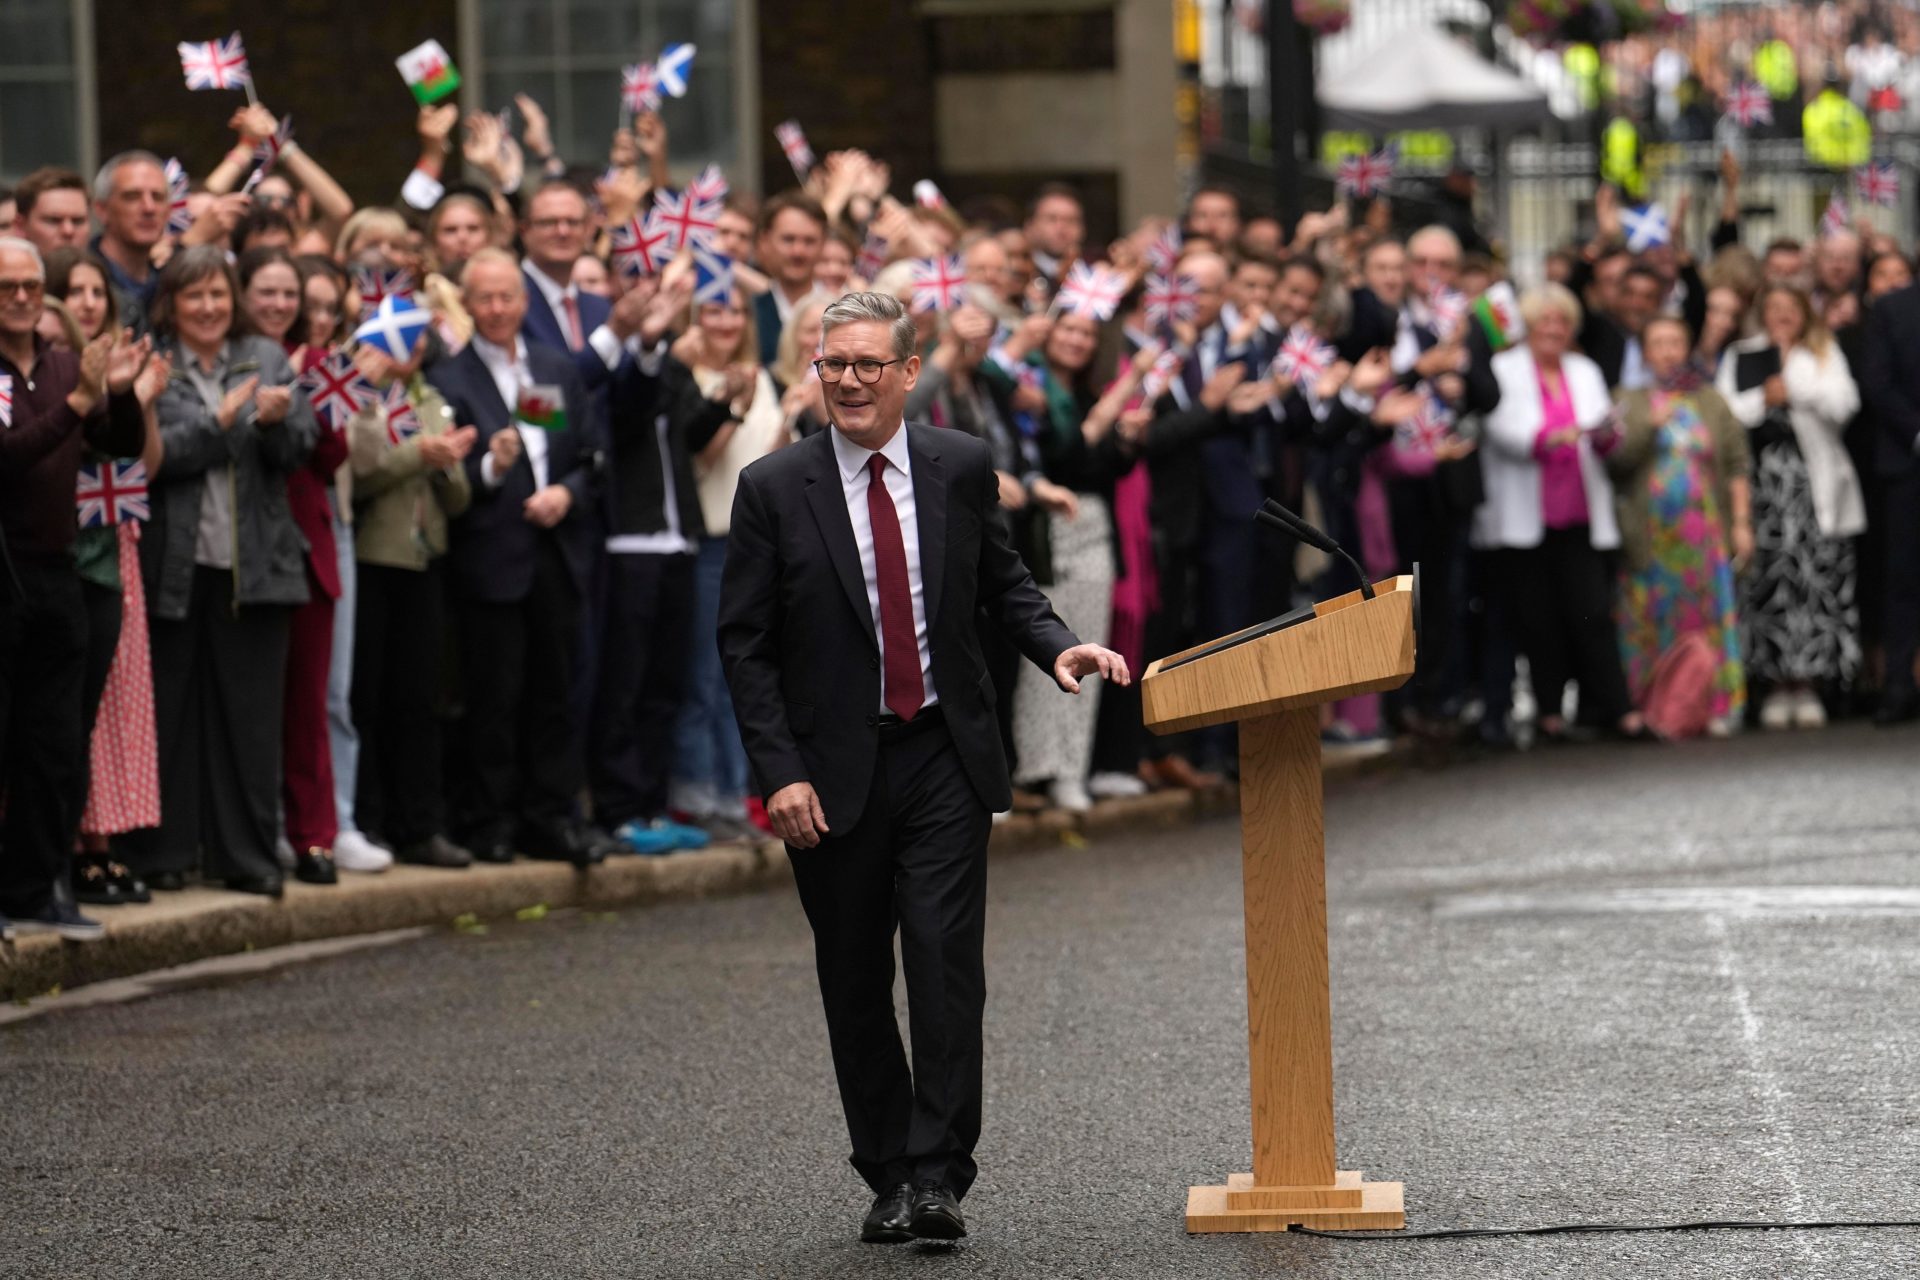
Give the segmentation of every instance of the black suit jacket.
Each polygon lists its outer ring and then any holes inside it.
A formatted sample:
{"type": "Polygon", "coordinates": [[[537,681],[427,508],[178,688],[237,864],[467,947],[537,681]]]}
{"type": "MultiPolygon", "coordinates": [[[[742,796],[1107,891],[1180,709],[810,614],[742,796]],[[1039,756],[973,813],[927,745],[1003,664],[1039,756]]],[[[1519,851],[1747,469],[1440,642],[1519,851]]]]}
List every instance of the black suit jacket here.
{"type": "MultiPolygon", "coordinates": [[[[829,430],[752,463],[741,476],[734,502],[719,610],[718,642],[747,753],[763,797],[801,780],[813,784],[832,832],[847,833],[859,821],[875,770],[882,689],[879,649],[860,560],[829,430]]],[[[982,656],[975,618],[982,609],[1029,659],[1049,671],[1059,654],[1079,642],[1056,615],[994,517],[999,488],[986,446],[973,437],[916,423],[907,427],[934,687],[965,773],[988,809],[1007,809],[1012,799],[995,709],[996,693],[982,656]]]]}
{"type": "Polygon", "coordinates": [[[1888,479],[1906,476],[1916,465],[1916,446],[1920,444],[1920,360],[1914,357],[1920,350],[1920,286],[1909,286],[1881,298],[1870,306],[1862,324],[1860,361],[1855,369],[1865,407],[1874,427],[1874,470],[1888,479]]]}
{"type": "MultiPolygon", "coordinates": [[[[532,465],[524,451],[498,490],[486,487],[480,470],[493,434],[511,428],[512,408],[503,402],[492,375],[471,343],[457,355],[432,364],[426,378],[446,398],[456,424],[477,426],[480,436],[464,461],[473,495],[469,509],[451,523],[449,563],[455,589],[469,599],[504,604],[525,599],[532,588],[540,535],[544,532],[524,518],[523,503],[536,491],[532,465]]],[[[565,485],[574,495],[568,516],[553,531],[577,588],[585,590],[592,549],[592,505],[596,500],[592,460],[602,448],[603,428],[573,360],[565,352],[528,341],[528,367],[536,382],[562,387],[569,429],[548,433],[547,481],[565,485]]]]}

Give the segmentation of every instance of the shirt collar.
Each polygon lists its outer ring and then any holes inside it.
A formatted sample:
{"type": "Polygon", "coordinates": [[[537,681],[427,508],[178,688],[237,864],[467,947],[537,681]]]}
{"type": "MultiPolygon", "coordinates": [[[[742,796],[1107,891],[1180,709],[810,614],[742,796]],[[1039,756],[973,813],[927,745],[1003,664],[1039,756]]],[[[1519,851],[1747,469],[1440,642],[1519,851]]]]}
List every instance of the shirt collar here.
{"type": "Polygon", "coordinates": [[[526,360],[526,346],[524,340],[516,335],[511,351],[486,339],[476,331],[472,339],[472,345],[484,362],[491,367],[501,365],[517,366],[526,360]]]}
{"type": "MultiPolygon", "coordinates": [[[[869,466],[869,460],[875,452],[848,440],[837,427],[832,427],[830,434],[837,462],[844,481],[851,482],[857,474],[869,466]]],[[[909,474],[908,430],[904,423],[878,452],[904,474],[909,474]]]]}
{"type": "Polygon", "coordinates": [[[564,285],[555,281],[529,259],[524,264],[526,272],[540,290],[550,307],[557,310],[561,305],[564,299],[577,296],[577,289],[570,281],[564,285]]]}

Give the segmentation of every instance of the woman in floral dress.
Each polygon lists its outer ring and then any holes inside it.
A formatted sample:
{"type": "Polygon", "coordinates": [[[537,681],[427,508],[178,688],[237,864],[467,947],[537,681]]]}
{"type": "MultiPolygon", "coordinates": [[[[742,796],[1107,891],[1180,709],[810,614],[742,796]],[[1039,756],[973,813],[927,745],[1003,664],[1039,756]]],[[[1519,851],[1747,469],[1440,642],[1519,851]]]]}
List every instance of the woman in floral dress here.
{"type": "Polygon", "coordinates": [[[1618,631],[1629,690],[1636,706],[1644,706],[1657,662],[1683,637],[1702,633],[1716,657],[1710,724],[1713,732],[1728,733],[1745,712],[1746,688],[1737,615],[1736,569],[1744,567],[1754,548],[1748,450],[1744,430],[1721,397],[1689,360],[1690,337],[1684,322],[1667,316],[1649,323],[1642,344],[1654,384],[1619,397],[1625,436],[1606,462],[1613,475],[1622,542],[1622,577],[1618,608],[1618,631]]]}

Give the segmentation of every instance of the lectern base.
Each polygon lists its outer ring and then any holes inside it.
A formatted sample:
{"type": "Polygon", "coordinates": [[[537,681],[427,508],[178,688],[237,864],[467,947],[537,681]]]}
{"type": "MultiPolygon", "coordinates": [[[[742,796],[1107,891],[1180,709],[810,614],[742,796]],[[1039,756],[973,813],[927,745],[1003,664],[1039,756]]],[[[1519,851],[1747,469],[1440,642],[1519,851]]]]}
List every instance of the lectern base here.
{"type": "Polygon", "coordinates": [[[1384,1230],[1405,1228],[1403,1183],[1365,1183],[1358,1172],[1342,1171],[1332,1187],[1255,1188],[1250,1174],[1234,1174],[1224,1186],[1191,1186],[1186,1214],[1186,1230],[1190,1233],[1285,1231],[1293,1223],[1324,1230],[1384,1230]]]}

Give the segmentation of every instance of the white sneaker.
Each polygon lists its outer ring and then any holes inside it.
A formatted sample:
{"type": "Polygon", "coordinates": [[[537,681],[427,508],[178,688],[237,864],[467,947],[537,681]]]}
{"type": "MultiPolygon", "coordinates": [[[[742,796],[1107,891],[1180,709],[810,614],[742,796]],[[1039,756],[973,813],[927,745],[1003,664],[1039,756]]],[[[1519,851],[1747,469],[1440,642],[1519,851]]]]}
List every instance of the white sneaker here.
{"type": "Polygon", "coordinates": [[[1136,775],[1114,771],[1104,771],[1093,774],[1087,786],[1088,793],[1095,798],[1131,798],[1147,794],[1149,787],[1136,775]]]}
{"type": "Polygon", "coordinates": [[[390,851],[374,843],[359,831],[342,831],[337,834],[332,848],[335,865],[339,870],[364,873],[375,873],[387,870],[393,863],[393,856],[390,851]]]}
{"type": "Polygon", "coordinates": [[[1729,739],[1735,735],[1737,728],[1733,720],[1728,717],[1713,717],[1708,723],[1706,730],[1707,736],[1714,739],[1729,739]]]}
{"type": "Polygon", "coordinates": [[[1054,807],[1070,813],[1083,813],[1092,809],[1092,800],[1084,783],[1078,778],[1063,778],[1054,780],[1051,786],[1051,797],[1054,807]]]}
{"type": "Polygon", "coordinates": [[[1783,730],[1791,727],[1795,709],[1795,702],[1792,695],[1784,691],[1776,690],[1768,695],[1762,705],[1760,721],[1763,728],[1769,730],[1783,730]]]}
{"type": "Polygon", "coordinates": [[[1792,716],[1794,727],[1801,729],[1820,729],[1826,726],[1827,718],[1823,703],[1818,694],[1811,690],[1801,690],[1794,699],[1792,716]]]}

